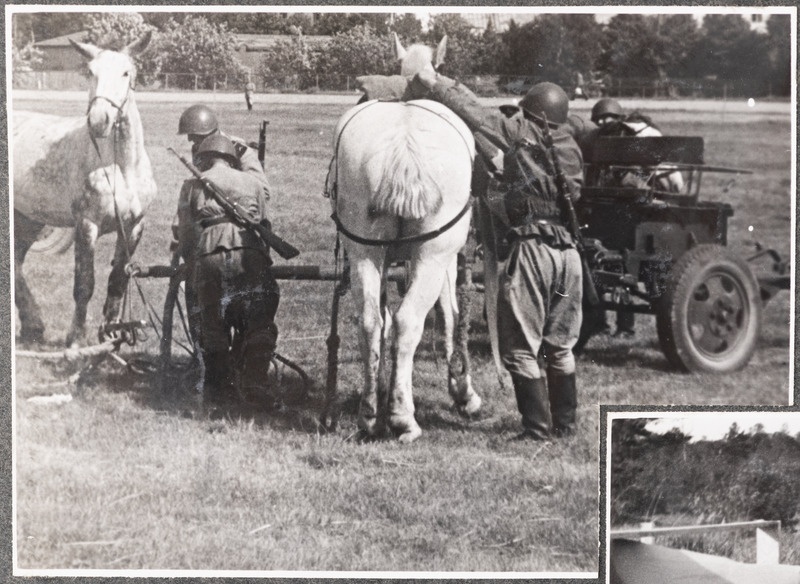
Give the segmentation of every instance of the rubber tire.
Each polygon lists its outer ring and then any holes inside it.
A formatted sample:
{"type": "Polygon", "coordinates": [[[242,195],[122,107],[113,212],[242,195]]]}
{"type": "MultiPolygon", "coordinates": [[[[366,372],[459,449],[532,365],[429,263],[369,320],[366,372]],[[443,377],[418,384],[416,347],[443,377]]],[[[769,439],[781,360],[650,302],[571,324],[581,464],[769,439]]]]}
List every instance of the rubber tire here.
{"type": "Polygon", "coordinates": [[[757,282],[746,262],[721,245],[703,244],[690,249],[675,263],[667,279],[665,293],[656,308],[657,332],[662,350],[671,364],[679,369],[691,372],[728,373],[745,367],[753,354],[760,332],[762,317],[762,306],[757,282]],[[723,295],[734,300],[731,346],[726,346],[724,335],[714,335],[713,326],[726,323],[712,322],[708,317],[717,314],[710,311],[723,295]],[[697,331],[712,331],[706,342],[718,340],[721,345],[709,351],[694,340],[689,320],[691,313],[690,304],[696,300],[695,316],[704,320],[698,323],[697,331]],[[709,288],[705,283],[716,281],[720,286],[721,293],[715,299],[705,294],[713,291],[714,287],[709,288]],[[710,321],[712,327],[702,327],[710,321]]]}

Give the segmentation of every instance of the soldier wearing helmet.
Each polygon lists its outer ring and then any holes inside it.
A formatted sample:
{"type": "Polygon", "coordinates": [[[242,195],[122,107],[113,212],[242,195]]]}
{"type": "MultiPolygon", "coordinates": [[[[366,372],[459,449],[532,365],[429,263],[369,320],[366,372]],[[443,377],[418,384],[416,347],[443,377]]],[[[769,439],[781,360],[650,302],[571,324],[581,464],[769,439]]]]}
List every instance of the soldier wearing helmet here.
{"type": "Polygon", "coordinates": [[[217,118],[213,111],[205,105],[197,104],[185,109],[179,120],[178,135],[185,135],[192,144],[192,156],[196,156],[198,145],[209,135],[219,133],[226,137],[233,142],[237,159],[237,169],[253,175],[259,181],[266,197],[270,197],[270,187],[256,151],[248,146],[246,142],[240,138],[227,135],[220,130],[217,118]]]}
{"type": "MultiPolygon", "coordinates": [[[[199,180],[191,179],[184,183],[179,196],[177,238],[181,254],[191,262],[187,283],[194,293],[198,317],[197,340],[203,365],[203,402],[211,415],[229,410],[240,401],[239,389],[247,397],[255,396],[265,381],[277,338],[277,328],[274,322],[279,300],[279,288],[270,270],[271,262],[268,249],[256,234],[234,222],[199,180]]],[[[266,207],[261,186],[255,177],[236,168],[238,160],[235,144],[219,133],[212,133],[196,146],[195,158],[204,178],[215,185],[256,221],[266,220],[266,207]]]]}
{"type": "MultiPolygon", "coordinates": [[[[626,114],[619,102],[611,98],[604,98],[597,101],[591,111],[591,121],[595,126],[580,123],[578,119],[571,120],[571,125],[575,132],[576,139],[581,147],[585,157],[589,159],[589,154],[597,137],[659,137],[663,135],[661,131],[649,117],[637,111],[626,114]]],[[[651,179],[653,169],[611,169],[588,164],[586,176],[588,186],[648,188],[648,180],[657,190],[676,193],[683,192],[684,182],[681,172],[661,173],[657,179],[651,179]]],[[[616,320],[617,326],[615,336],[630,338],[635,336],[635,313],[626,311],[618,311],[616,320]]],[[[591,322],[591,328],[600,334],[610,334],[610,328],[606,320],[605,310],[585,315],[591,322]]],[[[663,165],[658,168],[670,168],[663,165]]]]}
{"type": "Polygon", "coordinates": [[[552,83],[535,84],[517,105],[502,107],[499,112],[483,108],[473,93],[462,85],[432,72],[420,72],[412,82],[413,95],[441,102],[462,118],[473,132],[480,156],[474,172],[473,193],[478,196],[486,220],[482,220],[481,229],[494,232],[487,244],[498,261],[497,323],[500,353],[504,366],[511,375],[524,431],[516,438],[542,440],[574,434],[576,427],[577,394],[574,356],[572,352],[580,333],[582,285],[581,261],[572,236],[562,220],[563,203],[556,181],[552,152],[544,146],[544,129],[546,124],[553,139],[555,155],[566,179],[567,196],[575,201],[579,196],[583,173],[581,152],[571,135],[563,127],[568,117],[568,97],[562,88],[552,83]],[[545,371],[540,370],[538,358],[544,357],[545,371]]]}

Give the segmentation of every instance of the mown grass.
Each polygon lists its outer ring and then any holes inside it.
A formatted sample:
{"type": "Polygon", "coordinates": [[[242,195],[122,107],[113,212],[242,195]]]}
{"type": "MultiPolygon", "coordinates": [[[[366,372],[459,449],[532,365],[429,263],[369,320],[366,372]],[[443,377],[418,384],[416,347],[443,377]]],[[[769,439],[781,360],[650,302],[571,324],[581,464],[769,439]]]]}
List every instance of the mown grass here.
{"type": "MultiPolygon", "coordinates": [[[[687,375],[671,371],[659,349],[651,317],[638,317],[635,340],[592,339],[580,363],[580,431],[577,438],[545,446],[507,442],[520,426],[512,392],[501,387],[491,364],[485,325],[474,308],[472,347],[475,386],[486,404],[479,420],[463,420],[450,409],[441,339],[428,327],[419,350],[414,376],[417,417],[425,434],[409,448],[390,442],[359,444],[351,440],[361,376],[351,297],[344,297],[341,314],[340,393],[344,410],[338,432],[320,435],[314,422],[321,403],[332,283],[283,282],[278,320],[281,352],[300,363],[316,383],[307,397],[291,371],[284,377],[282,409],[258,411],[243,421],[219,424],[183,416],[197,398],[177,376],[167,385],[179,391],[161,393],[159,376],[136,376],[106,360],[73,391],[77,399],[56,409],[25,402],[24,397],[65,389],[43,385],[62,380],[75,369],[17,359],[16,461],[18,562],[21,568],[206,569],[527,572],[597,570],[598,512],[598,404],[786,404],[789,387],[789,297],[784,292],[768,305],[758,350],[747,369],[727,376],[687,375]]],[[[346,106],[271,106],[269,111],[247,114],[236,104],[220,104],[217,109],[227,131],[251,140],[261,118],[269,119],[268,174],[276,190],[270,209],[276,231],[304,251],[296,263],[332,263],[334,234],[328,201],[322,197],[334,123],[346,106]]],[[[741,246],[752,223],[764,243],[789,254],[789,121],[729,124],[712,114],[655,113],[666,132],[705,135],[709,163],[755,168],[757,172],[722,194],[717,179],[706,176],[705,199],[730,201],[736,209],[729,234],[732,245],[741,246]]],[[[186,141],[174,134],[183,104],[140,103],[160,193],[148,213],[148,226],[136,256],[143,265],[168,262],[170,225],[184,171],[165,151],[168,144],[187,152],[186,141]]],[[[61,257],[31,256],[25,273],[47,316],[49,349],[63,341],[71,316],[71,254],[61,257]]],[[[90,304],[90,330],[98,325],[114,239],[104,238],[98,247],[96,298],[90,304]]],[[[82,115],[83,104],[29,102],[14,107],[82,115]]],[[[149,301],[160,311],[166,286],[164,280],[140,283],[149,301]]],[[[152,332],[149,341],[122,356],[155,356],[158,341],[152,332]]]]}

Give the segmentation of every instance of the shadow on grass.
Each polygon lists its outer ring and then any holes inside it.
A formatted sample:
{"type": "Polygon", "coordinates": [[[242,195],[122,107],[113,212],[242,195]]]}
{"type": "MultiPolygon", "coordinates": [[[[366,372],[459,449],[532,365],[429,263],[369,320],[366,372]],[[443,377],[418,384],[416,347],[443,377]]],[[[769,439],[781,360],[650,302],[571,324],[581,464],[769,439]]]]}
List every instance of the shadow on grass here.
{"type": "Polygon", "coordinates": [[[675,373],[675,369],[671,366],[663,354],[657,341],[648,339],[647,340],[638,338],[623,340],[609,338],[605,340],[590,339],[589,344],[576,357],[579,362],[590,362],[601,366],[622,368],[634,365],[638,368],[648,369],[656,372],[675,373]]]}

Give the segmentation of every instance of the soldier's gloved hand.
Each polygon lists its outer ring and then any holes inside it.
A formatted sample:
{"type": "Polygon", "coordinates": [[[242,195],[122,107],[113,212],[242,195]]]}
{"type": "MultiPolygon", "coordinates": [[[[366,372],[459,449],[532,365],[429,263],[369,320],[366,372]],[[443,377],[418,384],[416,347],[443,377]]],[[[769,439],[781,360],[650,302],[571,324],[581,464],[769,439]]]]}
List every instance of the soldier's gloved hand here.
{"type": "Polygon", "coordinates": [[[413,96],[417,99],[426,97],[437,81],[438,74],[434,71],[430,69],[425,69],[416,74],[411,80],[410,87],[413,96]]]}

